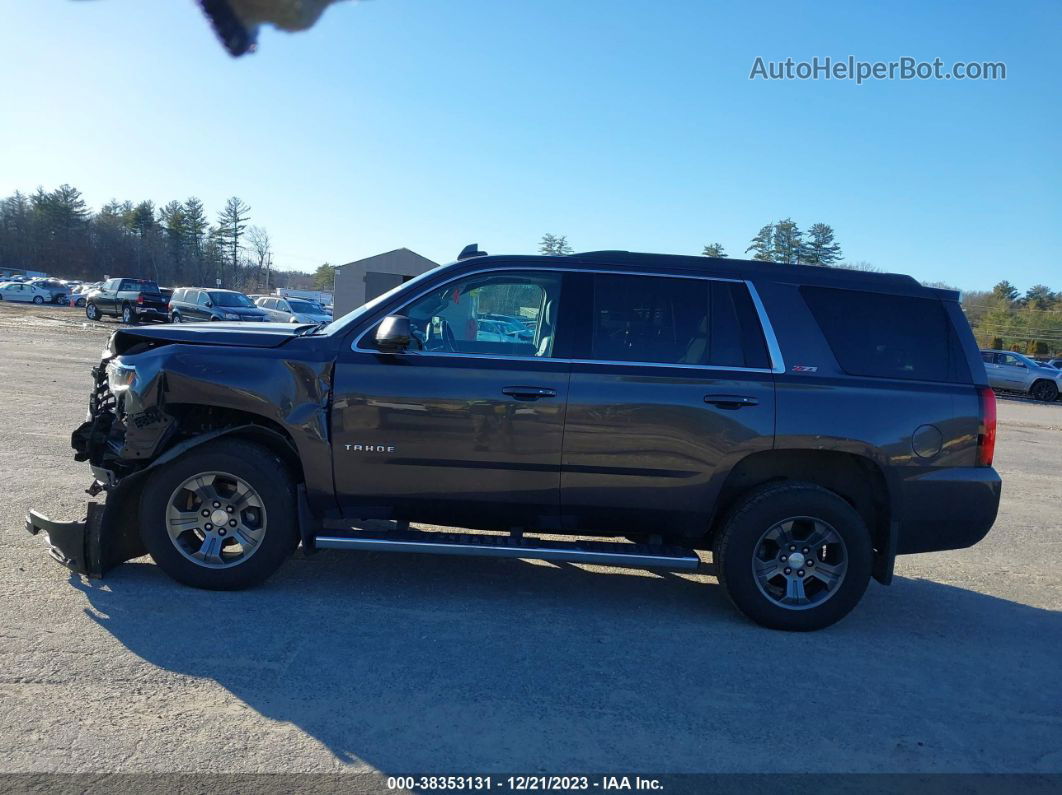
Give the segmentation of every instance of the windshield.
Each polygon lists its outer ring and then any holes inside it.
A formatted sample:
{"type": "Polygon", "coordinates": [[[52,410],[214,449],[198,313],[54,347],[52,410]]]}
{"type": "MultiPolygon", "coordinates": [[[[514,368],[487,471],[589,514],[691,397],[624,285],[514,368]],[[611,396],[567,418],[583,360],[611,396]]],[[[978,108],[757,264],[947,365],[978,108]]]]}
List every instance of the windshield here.
{"type": "Polygon", "coordinates": [[[315,314],[326,314],[324,310],[320,305],[310,301],[287,299],[288,304],[292,312],[298,313],[315,314]]]}
{"type": "Polygon", "coordinates": [[[212,303],[216,306],[229,307],[254,307],[255,305],[243,293],[225,292],[209,292],[212,303]]]}
{"type": "Polygon", "coordinates": [[[447,264],[443,264],[429,270],[415,277],[409,281],[398,285],[364,304],[324,325],[316,333],[329,334],[340,333],[359,319],[401,291],[412,289],[437,274],[443,269],[451,267],[447,264]]]}

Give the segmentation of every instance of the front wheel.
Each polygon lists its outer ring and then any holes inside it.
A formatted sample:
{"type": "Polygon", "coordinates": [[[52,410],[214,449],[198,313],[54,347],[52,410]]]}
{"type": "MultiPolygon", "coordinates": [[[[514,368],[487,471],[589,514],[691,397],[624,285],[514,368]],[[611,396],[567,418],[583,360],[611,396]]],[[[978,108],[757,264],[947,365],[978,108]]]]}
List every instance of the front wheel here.
{"type": "Polygon", "coordinates": [[[1057,385],[1051,381],[1042,380],[1035,383],[1030,391],[1030,395],[1037,400],[1047,402],[1053,402],[1058,398],[1059,392],[1057,385]]]}
{"type": "Polygon", "coordinates": [[[182,318],[179,312],[173,312],[171,318],[171,322],[177,324],[182,323],[182,318]]]}
{"type": "Polygon", "coordinates": [[[78,298],[75,302],[75,306],[79,308],[82,308],[86,306],[86,303],[84,298],[78,298]]]}
{"type": "Polygon", "coordinates": [[[39,305],[43,305],[44,301],[43,297],[38,295],[39,296],[34,296],[33,301],[34,304],[39,305]]]}
{"type": "Polygon", "coordinates": [[[85,307],[86,311],[86,317],[92,321],[99,321],[101,316],[98,307],[93,302],[88,302],[85,307]]]}
{"type": "Polygon", "coordinates": [[[819,630],[840,620],[852,610],[864,594],[872,572],[873,552],[869,530],[859,514],[837,494],[810,483],[788,482],[769,485],[751,492],[731,510],[715,538],[713,556],[719,583],[736,608],[748,618],[770,628],[797,631],[819,630]]]}
{"type": "Polygon", "coordinates": [[[295,547],[298,539],[294,487],[289,471],[278,457],[258,445],[236,440],[223,440],[198,446],[157,470],[146,484],[140,504],[141,537],[151,557],[170,576],[186,585],[215,590],[236,590],[261,583],[278,568],[295,547]]]}

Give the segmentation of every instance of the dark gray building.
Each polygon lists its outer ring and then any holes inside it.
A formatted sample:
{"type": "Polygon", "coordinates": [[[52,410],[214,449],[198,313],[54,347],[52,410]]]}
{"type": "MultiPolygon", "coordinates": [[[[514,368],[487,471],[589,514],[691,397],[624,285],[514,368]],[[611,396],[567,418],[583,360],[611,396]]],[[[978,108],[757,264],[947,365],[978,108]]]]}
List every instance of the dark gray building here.
{"type": "Polygon", "coordinates": [[[433,268],[439,264],[406,248],[395,250],[338,266],[335,277],[334,296],[334,316],[338,317],[360,306],[370,300],[413,277],[433,268]]]}

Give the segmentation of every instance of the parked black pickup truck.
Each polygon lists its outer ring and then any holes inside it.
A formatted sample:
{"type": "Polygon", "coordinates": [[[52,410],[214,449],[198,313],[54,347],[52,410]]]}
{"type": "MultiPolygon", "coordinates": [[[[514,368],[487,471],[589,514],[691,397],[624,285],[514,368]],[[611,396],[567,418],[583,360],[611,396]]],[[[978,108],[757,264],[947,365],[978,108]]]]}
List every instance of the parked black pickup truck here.
{"type": "Polygon", "coordinates": [[[106,281],[98,288],[89,292],[85,299],[85,309],[87,318],[94,321],[100,320],[105,315],[121,318],[124,323],[133,324],[141,320],[169,321],[168,302],[154,281],[130,278],[113,278],[106,281]]]}
{"type": "Polygon", "coordinates": [[[47,532],[54,557],[76,571],[100,576],[108,567],[146,552],[176,580],[203,588],[236,589],[262,582],[301,543],[307,553],[323,548],[498,556],[693,570],[703,565],[697,551],[710,550],[718,583],[741,612],[765,626],[801,630],[821,628],[849,613],[872,578],[889,583],[896,555],[966,547],[984,538],[996,516],[1001,483],[992,466],[996,407],[977,348],[954,292],[923,287],[907,276],[723,259],[601,252],[559,257],[487,256],[470,246],[456,262],[430,271],[327,325],[221,323],[117,330],[94,374],[88,421],[72,434],[76,458],[92,465],[92,493],[108,492],[106,504],[90,503],[86,522],[55,522],[31,511],[27,529],[47,532]],[[522,319],[532,334],[503,336],[480,328],[480,320],[499,315],[522,319]],[[409,523],[508,531],[508,535],[409,529],[409,523]],[[368,519],[394,520],[386,532],[357,529],[368,519]]]}

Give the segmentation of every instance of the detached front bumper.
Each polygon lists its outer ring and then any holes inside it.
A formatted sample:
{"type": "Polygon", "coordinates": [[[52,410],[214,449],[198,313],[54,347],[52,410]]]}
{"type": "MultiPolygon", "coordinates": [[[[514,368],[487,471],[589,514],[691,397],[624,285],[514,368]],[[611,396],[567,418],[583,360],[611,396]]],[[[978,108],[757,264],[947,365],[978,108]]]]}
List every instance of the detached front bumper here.
{"type": "Polygon", "coordinates": [[[45,534],[49,553],[53,559],[74,572],[96,578],[102,577],[106,571],[123,562],[146,554],[146,549],[142,543],[136,521],[139,506],[140,486],[135,477],[132,482],[124,481],[110,491],[104,504],[94,501],[88,502],[86,517],[79,521],[55,521],[32,509],[27,514],[25,528],[32,535],[45,534]]]}

